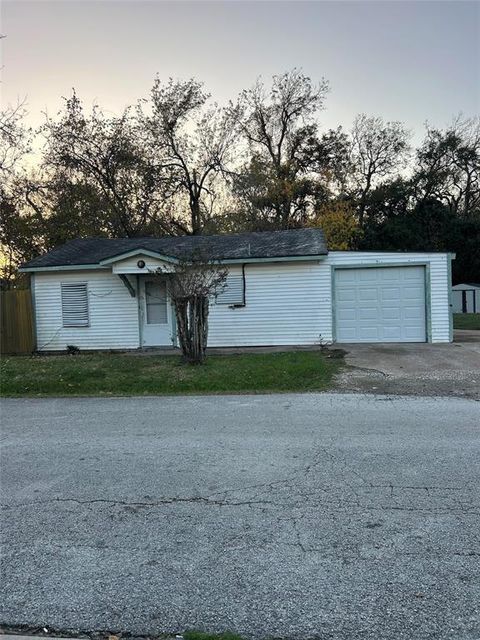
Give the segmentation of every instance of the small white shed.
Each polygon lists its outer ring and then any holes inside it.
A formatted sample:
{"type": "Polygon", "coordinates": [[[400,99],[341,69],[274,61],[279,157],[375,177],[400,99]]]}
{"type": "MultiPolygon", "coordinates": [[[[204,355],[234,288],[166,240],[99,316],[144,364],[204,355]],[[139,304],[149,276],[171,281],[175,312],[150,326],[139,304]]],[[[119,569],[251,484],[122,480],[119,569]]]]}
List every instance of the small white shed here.
{"type": "Polygon", "coordinates": [[[38,350],[64,350],[68,344],[85,349],[127,349],[177,345],[175,317],[169,296],[168,272],[162,281],[152,273],[161,265],[164,271],[173,270],[180,257],[186,252],[208,246],[210,256],[228,267],[227,289],[211,304],[209,323],[209,346],[261,346],[369,342],[450,342],[453,336],[450,300],[452,254],[444,253],[328,251],[322,232],[318,228],[283,231],[212,236],[113,239],[89,238],[75,240],[25,264],[22,270],[31,274],[38,350]]]}
{"type": "Polygon", "coordinates": [[[452,297],[453,313],[480,313],[480,283],[463,283],[452,286],[452,297]]]}

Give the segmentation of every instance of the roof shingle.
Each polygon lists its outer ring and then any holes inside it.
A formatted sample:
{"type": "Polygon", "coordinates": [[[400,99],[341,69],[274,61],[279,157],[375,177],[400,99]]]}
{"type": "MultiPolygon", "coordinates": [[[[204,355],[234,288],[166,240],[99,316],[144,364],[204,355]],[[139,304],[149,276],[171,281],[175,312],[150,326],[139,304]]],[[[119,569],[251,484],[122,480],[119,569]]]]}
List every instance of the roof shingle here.
{"type": "Polygon", "coordinates": [[[44,255],[38,257],[22,265],[23,269],[98,264],[102,261],[135,250],[148,250],[168,257],[177,258],[187,257],[196,251],[205,252],[215,260],[270,259],[292,257],[326,255],[328,252],[323,233],[320,229],[305,229],[243,233],[230,235],[132,238],[113,239],[98,237],[76,239],[56,248],[44,255]]]}

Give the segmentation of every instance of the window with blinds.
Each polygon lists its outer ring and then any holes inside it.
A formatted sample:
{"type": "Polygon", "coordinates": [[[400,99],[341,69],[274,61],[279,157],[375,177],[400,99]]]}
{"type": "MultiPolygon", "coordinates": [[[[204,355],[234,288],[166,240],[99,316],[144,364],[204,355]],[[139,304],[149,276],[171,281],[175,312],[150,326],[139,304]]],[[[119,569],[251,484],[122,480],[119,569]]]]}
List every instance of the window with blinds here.
{"type": "Polygon", "coordinates": [[[222,305],[245,305],[244,276],[240,274],[241,275],[228,275],[226,280],[224,290],[216,297],[216,303],[222,305]]]}
{"type": "Polygon", "coordinates": [[[87,283],[61,283],[61,295],[62,313],[63,327],[89,327],[88,294],[87,283]]]}

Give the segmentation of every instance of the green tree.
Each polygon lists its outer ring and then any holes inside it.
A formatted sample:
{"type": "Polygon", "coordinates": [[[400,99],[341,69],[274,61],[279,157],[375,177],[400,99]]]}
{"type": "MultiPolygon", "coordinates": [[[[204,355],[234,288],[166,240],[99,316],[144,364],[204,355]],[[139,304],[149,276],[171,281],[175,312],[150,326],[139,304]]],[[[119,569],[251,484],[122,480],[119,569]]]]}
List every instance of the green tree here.
{"type": "Polygon", "coordinates": [[[480,118],[468,119],[464,120],[457,118],[451,126],[445,130],[441,130],[429,127],[424,141],[417,153],[417,159],[414,180],[419,201],[435,198],[441,201],[454,213],[465,218],[476,217],[480,211],[480,118]]]}
{"type": "Polygon", "coordinates": [[[260,80],[251,88],[242,92],[237,107],[240,118],[240,129],[247,146],[248,160],[241,168],[234,183],[234,191],[242,209],[247,209],[250,219],[258,212],[260,229],[267,224],[275,228],[284,229],[305,224],[313,208],[314,201],[319,198],[319,188],[312,172],[315,161],[312,152],[312,146],[317,137],[316,115],[323,105],[329,87],[325,79],[315,86],[309,78],[296,70],[274,77],[271,86],[268,90],[260,80]]]}
{"type": "Polygon", "coordinates": [[[46,138],[46,149],[43,160],[43,170],[53,175],[62,175],[72,184],[87,185],[99,194],[106,205],[103,210],[105,217],[104,224],[112,235],[121,236],[144,235],[146,227],[153,227],[158,234],[172,232],[170,221],[165,219],[162,208],[163,198],[163,176],[156,166],[151,163],[138,135],[138,123],[128,108],[121,116],[106,116],[99,106],[94,106],[90,114],[85,114],[82,104],[75,93],[65,101],[65,106],[56,119],[47,119],[42,131],[46,138]]]}
{"type": "Polygon", "coordinates": [[[354,208],[351,202],[338,200],[325,203],[320,206],[316,212],[314,219],[311,221],[310,226],[321,228],[323,230],[329,250],[349,250],[354,248],[359,237],[360,231],[354,208]]]}

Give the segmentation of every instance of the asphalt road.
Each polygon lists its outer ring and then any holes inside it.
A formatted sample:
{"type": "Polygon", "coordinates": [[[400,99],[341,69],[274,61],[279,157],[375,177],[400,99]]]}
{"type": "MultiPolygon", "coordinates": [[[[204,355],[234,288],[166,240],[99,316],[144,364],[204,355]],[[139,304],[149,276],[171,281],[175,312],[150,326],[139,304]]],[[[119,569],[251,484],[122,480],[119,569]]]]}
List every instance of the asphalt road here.
{"type": "Polygon", "coordinates": [[[389,640],[478,639],[480,635],[480,404],[474,400],[314,394],[222,397],[96,399],[6,400],[2,401],[1,522],[4,553],[0,586],[0,623],[72,629],[126,631],[135,634],[178,632],[190,628],[218,631],[229,629],[256,639],[268,637],[389,640]]]}

